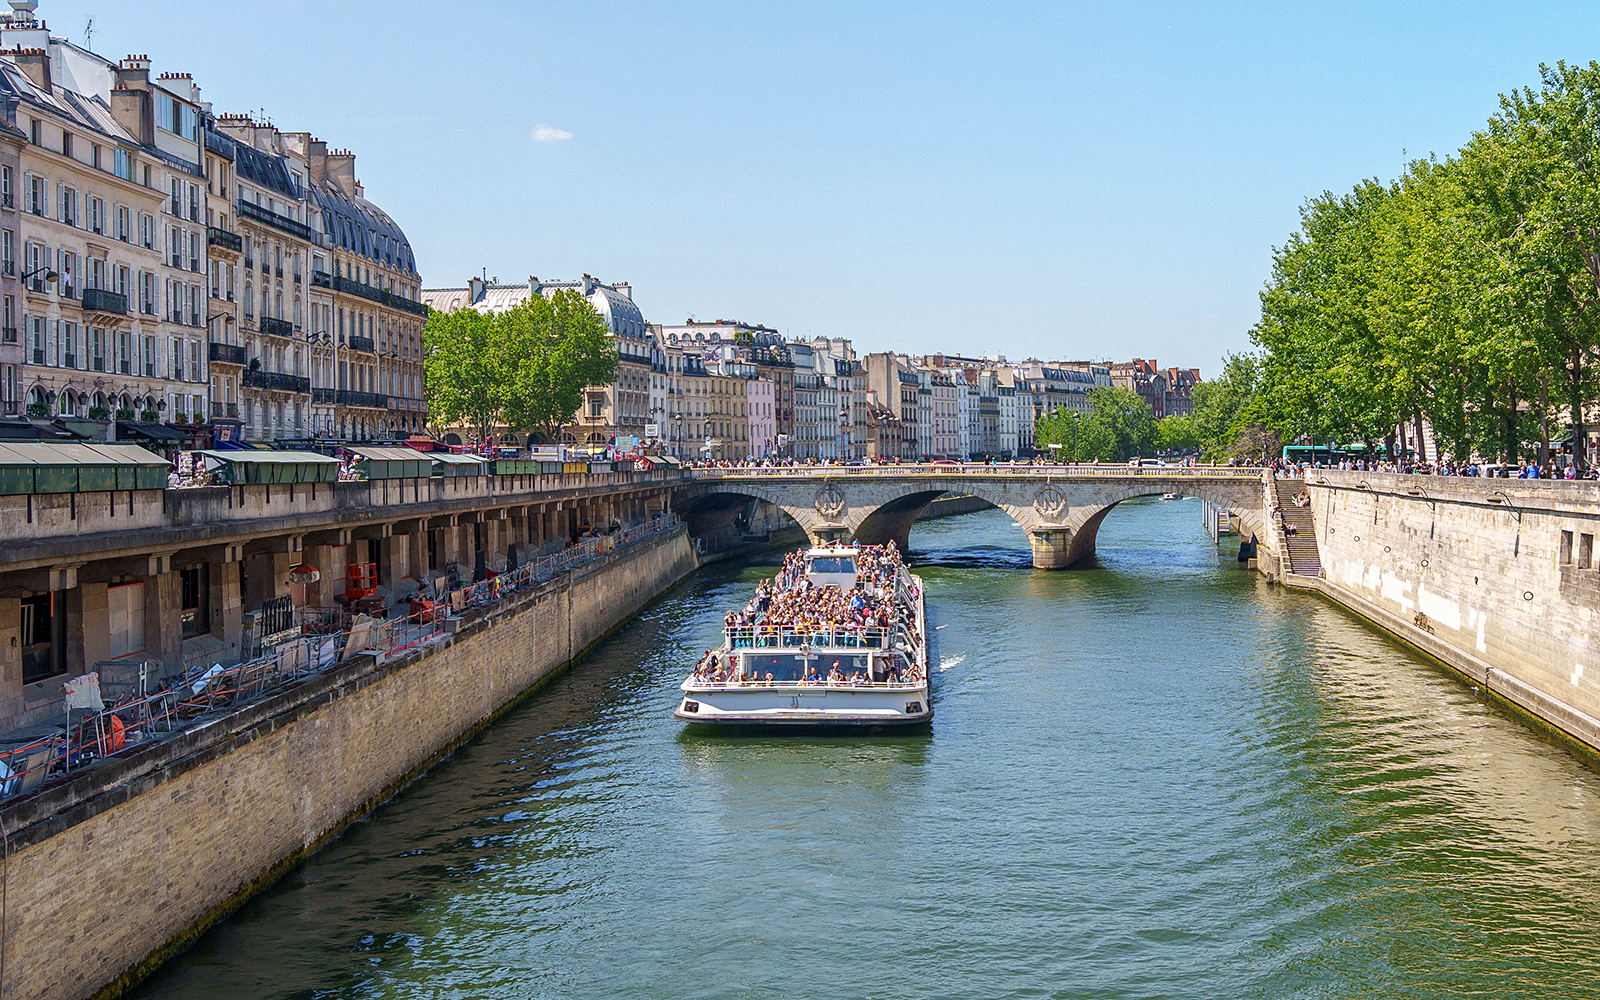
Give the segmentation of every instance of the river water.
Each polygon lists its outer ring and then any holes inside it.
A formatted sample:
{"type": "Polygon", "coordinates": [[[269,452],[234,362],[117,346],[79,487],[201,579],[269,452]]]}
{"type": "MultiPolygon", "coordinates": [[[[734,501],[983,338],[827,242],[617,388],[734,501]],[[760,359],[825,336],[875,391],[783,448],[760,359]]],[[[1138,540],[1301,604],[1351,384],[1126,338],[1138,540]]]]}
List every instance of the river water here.
{"type": "Polygon", "coordinates": [[[922,524],[912,532],[912,557],[927,581],[937,717],[925,732],[879,737],[780,737],[689,734],[670,717],[683,674],[762,575],[760,566],[712,566],[673,589],[579,666],[502,719],[157,972],[136,995],[155,998],[825,998],[1600,997],[1600,774],[1576,753],[1318,598],[1259,583],[1203,533],[1197,501],[1127,501],[1103,523],[1097,570],[1034,572],[1023,535],[997,510],[922,524]]]}

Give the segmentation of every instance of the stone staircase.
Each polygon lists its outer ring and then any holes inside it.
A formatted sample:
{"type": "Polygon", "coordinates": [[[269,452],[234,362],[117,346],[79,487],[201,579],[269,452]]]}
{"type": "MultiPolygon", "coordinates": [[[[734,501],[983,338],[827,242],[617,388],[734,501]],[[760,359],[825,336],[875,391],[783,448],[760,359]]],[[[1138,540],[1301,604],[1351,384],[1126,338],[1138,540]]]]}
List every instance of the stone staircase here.
{"type": "MultiPolygon", "coordinates": [[[[1306,487],[1302,479],[1273,479],[1273,485],[1277,506],[1282,515],[1282,523],[1293,532],[1285,531],[1283,540],[1288,556],[1289,572],[1300,576],[1321,577],[1320,557],[1311,507],[1297,507],[1292,499],[1306,487]]],[[[1276,525],[1279,518],[1274,514],[1271,521],[1276,525]]]]}

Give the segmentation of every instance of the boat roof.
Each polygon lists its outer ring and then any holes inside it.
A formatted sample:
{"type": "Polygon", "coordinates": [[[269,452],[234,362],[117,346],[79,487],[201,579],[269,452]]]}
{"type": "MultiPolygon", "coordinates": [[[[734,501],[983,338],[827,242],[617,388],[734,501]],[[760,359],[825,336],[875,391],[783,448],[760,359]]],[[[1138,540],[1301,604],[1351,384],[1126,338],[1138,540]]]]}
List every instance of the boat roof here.
{"type": "Polygon", "coordinates": [[[833,546],[815,547],[808,550],[806,554],[808,557],[825,556],[855,556],[858,552],[857,546],[833,546]]]}

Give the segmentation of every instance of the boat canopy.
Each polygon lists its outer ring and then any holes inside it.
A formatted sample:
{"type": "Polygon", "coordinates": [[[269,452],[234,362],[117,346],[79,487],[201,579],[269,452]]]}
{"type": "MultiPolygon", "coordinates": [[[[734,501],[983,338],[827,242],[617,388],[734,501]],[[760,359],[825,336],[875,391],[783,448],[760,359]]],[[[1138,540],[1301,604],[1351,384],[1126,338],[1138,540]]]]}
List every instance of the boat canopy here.
{"type": "Polygon", "coordinates": [[[196,452],[205,459],[205,471],[218,473],[230,485],[337,482],[340,463],[337,459],[311,452],[293,451],[207,451],[196,452]]]}
{"type": "Polygon", "coordinates": [[[9,441],[0,444],[0,494],[11,495],[86,492],[145,489],[166,489],[170,464],[162,457],[136,445],[104,443],[89,444],[9,441]]]}

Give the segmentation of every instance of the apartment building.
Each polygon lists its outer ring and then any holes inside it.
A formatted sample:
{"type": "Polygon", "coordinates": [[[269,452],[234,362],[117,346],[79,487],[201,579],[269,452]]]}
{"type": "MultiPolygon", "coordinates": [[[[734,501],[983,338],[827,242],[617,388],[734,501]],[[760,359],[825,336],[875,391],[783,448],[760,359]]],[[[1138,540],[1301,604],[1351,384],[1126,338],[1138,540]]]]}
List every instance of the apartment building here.
{"type": "Polygon", "coordinates": [[[23,352],[20,387],[27,414],[104,421],[108,435],[153,440],[164,446],[209,444],[204,282],[205,240],[200,191],[203,184],[198,89],[185,74],[168,74],[151,81],[148,58],[130,57],[116,64],[49,34],[43,23],[22,14],[0,25],[0,90],[8,124],[25,136],[12,177],[13,199],[21,210],[16,229],[0,235],[0,263],[9,241],[21,287],[11,307],[23,352]]]}

